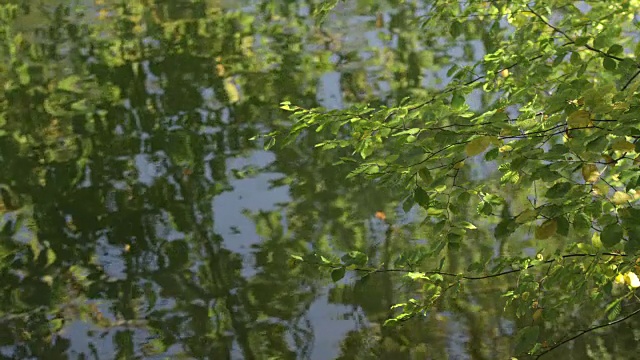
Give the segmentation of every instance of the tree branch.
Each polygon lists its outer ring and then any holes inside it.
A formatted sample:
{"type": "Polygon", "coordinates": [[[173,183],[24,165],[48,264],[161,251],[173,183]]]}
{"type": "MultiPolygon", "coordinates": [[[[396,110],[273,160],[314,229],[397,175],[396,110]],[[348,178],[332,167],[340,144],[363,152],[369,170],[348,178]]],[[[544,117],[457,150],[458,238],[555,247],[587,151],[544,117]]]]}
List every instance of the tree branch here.
{"type": "Polygon", "coordinates": [[[640,76],[640,70],[637,70],[636,72],[627,82],[622,88],[621,91],[623,91],[627,89],[627,88],[633,81],[639,74],[640,76]]]}
{"type": "MultiPolygon", "coordinates": [[[[540,265],[556,262],[556,259],[550,259],[538,264],[531,264],[526,267],[508,270],[494,274],[476,276],[464,275],[446,272],[436,271],[416,271],[408,269],[400,269],[396,268],[386,269],[362,268],[354,268],[350,270],[360,272],[365,272],[369,274],[384,273],[396,272],[405,273],[419,272],[428,275],[439,275],[451,277],[459,277],[465,280],[481,280],[493,278],[518,272],[540,265]]],[[[576,257],[588,257],[607,256],[624,257],[628,255],[622,254],[606,252],[605,253],[589,254],[570,254],[562,255],[561,258],[564,259],[576,257]]],[[[341,265],[321,263],[308,263],[314,265],[328,267],[335,269],[346,266],[345,265],[341,265]]]]}
{"type": "MultiPolygon", "coordinates": [[[[575,40],[573,39],[567,34],[562,30],[553,25],[547,21],[538,13],[534,10],[527,3],[527,7],[532,14],[533,14],[541,21],[547,26],[564,36],[571,43],[575,44],[575,40]]],[[[606,57],[619,61],[623,61],[624,58],[609,54],[603,51],[593,47],[587,44],[582,45],[589,50],[600,54],[606,57]]]]}
{"type": "Polygon", "coordinates": [[[602,328],[614,325],[622,322],[640,313],[640,308],[622,318],[603,324],[586,329],[581,331],[575,335],[556,344],[536,356],[536,360],[548,353],[563,345],[576,339],[592,331],[602,328]]]}

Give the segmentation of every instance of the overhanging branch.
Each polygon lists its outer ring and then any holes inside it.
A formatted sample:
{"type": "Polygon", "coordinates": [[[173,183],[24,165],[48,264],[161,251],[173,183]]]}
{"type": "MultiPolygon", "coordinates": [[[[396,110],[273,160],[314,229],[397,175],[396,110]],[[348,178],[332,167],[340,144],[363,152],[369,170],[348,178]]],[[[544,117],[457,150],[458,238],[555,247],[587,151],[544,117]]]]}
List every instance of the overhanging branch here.
{"type": "Polygon", "coordinates": [[[640,313],[640,308],[622,318],[603,324],[586,329],[581,331],[575,335],[558,343],[555,344],[551,347],[540,353],[536,356],[536,360],[543,356],[563,345],[576,339],[592,331],[606,327],[615,325],[622,322],[627,320],[632,317],[640,313]]]}

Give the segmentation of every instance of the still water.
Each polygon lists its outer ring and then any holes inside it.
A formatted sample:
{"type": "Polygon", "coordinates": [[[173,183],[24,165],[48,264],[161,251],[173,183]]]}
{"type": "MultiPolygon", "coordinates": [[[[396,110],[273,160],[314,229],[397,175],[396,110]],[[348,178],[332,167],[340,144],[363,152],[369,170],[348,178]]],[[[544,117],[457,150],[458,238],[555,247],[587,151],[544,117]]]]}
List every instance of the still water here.
{"type": "MultiPolygon", "coordinates": [[[[412,296],[412,290],[400,277],[381,274],[360,279],[355,273],[333,285],[327,271],[289,262],[290,255],[319,251],[338,254],[355,249],[367,253],[374,263],[392,262],[403,251],[426,241],[415,222],[416,210],[402,209],[403,193],[383,189],[361,179],[344,180],[352,167],[338,161],[342,154],[315,151],[316,134],[308,134],[291,146],[264,151],[261,134],[291,125],[278,104],[283,101],[333,109],[364,101],[374,104],[391,104],[426,87],[440,88],[447,80],[445,63],[456,59],[462,62],[481,58],[483,45],[476,42],[452,48],[435,44],[428,50],[415,24],[422,3],[362,1],[343,3],[320,29],[312,16],[314,1],[207,1],[202,0],[72,1],[4,1],[0,13],[2,96],[0,126],[0,186],[2,193],[0,248],[0,357],[10,359],[483,359],[506,358],[519,323],[503,311],[499,292],[479,288],[476,296],[439,305],[430,315],[390,330],[380,326],[392,313],[390,306],[412,296]]],[[[557,356],[580,359],[598,355],[603,345],[580,340],[557,356]]]]}

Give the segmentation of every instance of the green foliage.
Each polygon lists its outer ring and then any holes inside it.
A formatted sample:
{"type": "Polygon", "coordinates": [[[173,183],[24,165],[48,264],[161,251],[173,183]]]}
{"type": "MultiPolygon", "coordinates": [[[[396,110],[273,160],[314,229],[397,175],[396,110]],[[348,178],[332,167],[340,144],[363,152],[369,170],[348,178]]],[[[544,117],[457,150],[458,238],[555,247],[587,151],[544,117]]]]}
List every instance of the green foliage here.
{"type": "Polygon", "coordinates": [[[0,341],[5,355],[16,358],[91,357],[105,348],[117,358],[310,358],[314,341],[340,340],[339,358],[451,358],[451,333],[465,335],[469,357],[498,358],[550,350],[568,335],[586,333],[569,351],[574,358],[636,357],[638,332],[592,332],[587,330],[632,318],[637,280],[632,277],[640,244],[636,193],[639,185],[636,58],[640,53],[630,15],[637,12],[637,1],[572,3],[551,0],[528,10],[524,1],[291,1],[111,0],[88,2],[9,0],[0,5],[0,270],[0,329],[0,341]],[[344,336],[315,325],[324,302],[339,306],[342,316],[320,321],[352,322],[353,329],[344,336]],[[287,191],[282,203],[266,205],[254,185],[257,177],[264,187],[287,191]],[[246,206],[247,228],[226,227],[232,205],[246,206]],[[75,354],[69,335],[90,344],[92,354],[75,354]],[[339,75],[331,98],[323,98],[324,79],[339,75]],[[264,164],[232,167],[253,157],[268,157],[264,164]],[[234,189],[251,189],[251,195],[235,203],[234,189]],[[86,323],[87,334],[66,331],[78,321],[86,323]],[[514,332],[503,333],[507,321],[514,332]]]}
{"type": "MultiPolygon", "coordinates": [[[[515,273],[518,280],[509,284],[504,296],[522,320],[532,316],[541,323],[520,329],[513,354],[543,354],[563,344],[558,329],[575,307],[595,310],[581,313],[585,327],[602,320],[603,315],[615,320],[625,307],[638,307],[637,300],[624,301],[610,290],[615,276],[634,265],[638,257],[639,182],[640,106],[640,65],[634,16],[640,9],[638,1],[595,1],[576,4],[550,0],[542,4],[519,1],[471,2],[461,7],[456,1],[434,2],[421,22],[425,29],[446,28],[450,31],[428,33],[422,40],[427,44],[442,42],[454,47],[482,40],[484,54],[469,64],[441,64],[448,70],[445,87],[429,83],[425,91],[417,91],[389,106],[356,102],[339,110],[309,108],[288,102],[281,104],[294,122],[289,130],[279,135],[282,147],[293,146],[311,130],[324,135],[316,144],[317,152],[350,151],[345,163],[353,164],[349,177],[359,177],[406,194],[405,212],[415,203],[421,206],[422,232],[427,240],[426,256],[420,256],[419,265],[406,275],[417,286],[417,295],[393,308],[402,310],[386,322],[388,326],[428,312],[448,289],[475,280],[500,278],[515,273]],[[487,253],[469,263],[469,271],[443,272],[438,259],[462,265],[471,261],[461,254],[463,249],[473,249],[480,233],[489,231],[492,243],[521,251],[520,241],[533,248],[538,257],[487,253]]],[[[334,264],[333,279],[342,279],[345,264],[334,264]]],[[[397,265],[403,264],[412,257],[410,250],[397,265]]],[[[382,263],[378,269],[362,271],[391,271],[382,263]]]]}
{"type": "MultiPolygon", "coordinates": [[[[220,7],[218,2],[188,1],[97,1],[85,6],[74,1],[7,1],[0,6],[0,196],[0,344],[11,358],[66,358],[70,356],[69,324],[85,323],[87,331],[73,335],[89,344],[95,356],[108,344],[109,357],[228,358],[240,346],[244,358],[292,358],[306,351],[309,335],[299,318],[314,298],[318,287],[312,272],[286,266],[286,253],[305,251],[305,240],[285,241],[283,235],[246,252],[256,259],[255,273],[245,278],[241,255],[226,248],[223,239],[214,229],[213,198],[232,189],[233,172],[226,159],[240,158],[257,149],[249,139],[261,129],[275,126],[282,116],[275,104],[287,96],[308,104],[309,85],[326,62],[321,56],[303,53],[301,43],[314,22],[310,19],[282,20],[284,8],[273,8],[274,2],[253,3],[263,11],[247,12],[220,7]],[[279,68],[305,62],[309,67],[282,75],[279,68]],[[292,337],[297,345],[293,350],[287,342],[292,337]],[[303,37],[284,35],[289,30],[303,37]]],[[[255,216],[256,228],[268,236],[282,229],[278,216],[255,216]]],[[[256,176],[251,169],[234,171],[237,178],[256,176]]]]}

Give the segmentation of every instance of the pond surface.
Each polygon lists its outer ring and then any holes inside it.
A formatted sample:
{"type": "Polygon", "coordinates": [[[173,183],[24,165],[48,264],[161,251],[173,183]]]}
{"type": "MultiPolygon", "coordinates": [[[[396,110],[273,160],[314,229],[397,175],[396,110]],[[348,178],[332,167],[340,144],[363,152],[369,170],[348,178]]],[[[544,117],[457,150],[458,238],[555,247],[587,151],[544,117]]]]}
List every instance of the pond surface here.
{"type": "MultiPolygon", "coordinates": [[[[264,150],[262,134],[290,127],[287,113],[278,108],[282,100],[309,107],[342,108],[356,102],[387,105],[446,83],[451,62],[479,59],[486,44],[474,40],[454,47],[424,38],[416,22],[426,5],[420,3],[361,1],[340,5],[320,29],[315,24],[312,1],[201,1],[173,0],[69,2],[52,1],[10,1],[0,6],[1,63],[0,188],[2,194],[0,248],[0,357],[10,359],[336,359],[498,359],[511,355],[513,336],[521,324],[504,311],[499,289],[507,289],[510,280],[477,286],[475,296],[439,304],[429,315],[389,330],[381,325],[392,313],[391,306],[414,296],[411,288],[400,276],[379,274],[362,278],[352,273],[334,285],[328,271],[292,262],[290,256],[318,252],[340,254],[356,249],[367,254],[373,264],[392,263],[400,254],[428,241],[428,235],[420,232],[417,209],[401,209],[405,194],[357,178],[345,179],[353,167],[339,158],[349,153],[316,151],[317,134],[307,134],[291,145],[264,150]]],[[[632,333],[632,321],[596,338],[581,340],[554,353],[559,358],[598,358],[616,333],[632,333]]],[[[482,243],[473,251],[490,253],[502,247],[482,243]]],[[[487,100],[477,95],[475,107],[487,100]]]]}

